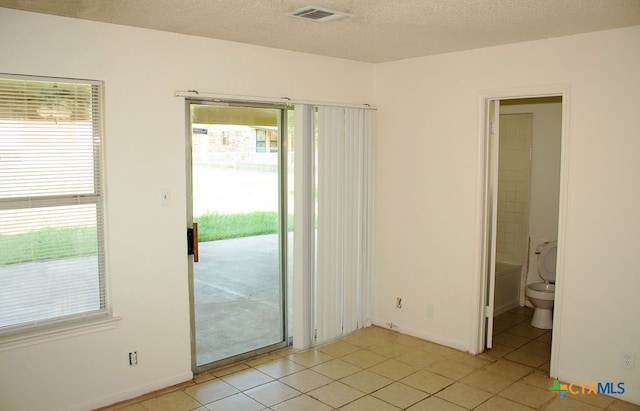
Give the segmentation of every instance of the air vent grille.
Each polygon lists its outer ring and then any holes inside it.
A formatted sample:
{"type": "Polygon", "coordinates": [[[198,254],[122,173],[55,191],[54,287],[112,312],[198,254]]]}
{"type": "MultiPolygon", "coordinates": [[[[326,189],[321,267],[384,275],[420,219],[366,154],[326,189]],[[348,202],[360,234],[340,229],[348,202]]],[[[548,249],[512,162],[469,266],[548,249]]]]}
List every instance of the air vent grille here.
{"type": "Polygon", "coordinates": [[[323,22],[335,20],[345,18],[350,16],[348,13],[340,12],[332,10],[315,7],[305,7],[292,12],[287,14],[291,16],[305,19],[319,22],[323,22]]]}
{"type": "Polygon", "coordinates": [[[317,20],[328,17],[333,16],[335,13],[330,12],[313,8],[308,8],[310,9],[305,9],[294,13],[294,16],[299,17],[307,18],[308,19],[317,20]]]}

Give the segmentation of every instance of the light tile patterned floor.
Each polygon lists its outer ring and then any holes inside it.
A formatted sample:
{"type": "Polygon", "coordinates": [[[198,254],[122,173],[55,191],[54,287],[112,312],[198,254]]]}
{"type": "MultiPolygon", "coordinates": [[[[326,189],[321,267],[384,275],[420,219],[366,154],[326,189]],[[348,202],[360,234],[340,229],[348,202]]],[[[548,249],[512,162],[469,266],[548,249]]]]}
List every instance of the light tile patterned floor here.
{"type": "Polygon", "coordinates": [[[554,381],[548,377],[551,336],[550,331],[536,329],[529,324],[532,309],[516,308],[495,318],[494,347],[481,355],[475,356],[378,327],[371,327],[346,336],[334,342],[302,352],[287,349],[197,376],[193,381],[103,409],[103,411],[208,411],[241,410],[310,411],[339,410],[350,411],[367,410],[436,410],[440,411],[473,409],[482,411],[509,410],[640,410],[638,406],[604,395],[568,395],[559,400],[549,389],[554,381]]]}

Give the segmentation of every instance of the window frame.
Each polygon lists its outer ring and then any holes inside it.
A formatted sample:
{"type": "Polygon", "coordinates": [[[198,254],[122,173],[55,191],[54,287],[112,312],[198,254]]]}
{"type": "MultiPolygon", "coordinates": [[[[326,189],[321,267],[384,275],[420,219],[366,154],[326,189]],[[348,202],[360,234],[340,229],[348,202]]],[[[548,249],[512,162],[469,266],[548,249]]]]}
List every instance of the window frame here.
{"type": "MultiPolygon", "coordinates": [[[[31,196],[18,195],[0,199],[0,210],[35,209],[43,207],[90,205],[95,206],[97,275],[98,291],[97,301],[99,308],[68,314],[63,314],[47,318],[20,322],[0,328],[0,351],[13,347],[68,335],[113,328],[118,318],[112,315],[107,277],[106,244],[105,164],[104,113],[104,82],[97,80],[35,76],[0,73],[0,79],[52,83],[61,83],[81,85],[89,85],[91,89],[89,98],[91,110],[91,128],[93,192],[31,196]]],[[[64,176],[58,181],[65,182],[64,176]]],[[[24,118],[17,121],[24,122],[24,118]]]]}

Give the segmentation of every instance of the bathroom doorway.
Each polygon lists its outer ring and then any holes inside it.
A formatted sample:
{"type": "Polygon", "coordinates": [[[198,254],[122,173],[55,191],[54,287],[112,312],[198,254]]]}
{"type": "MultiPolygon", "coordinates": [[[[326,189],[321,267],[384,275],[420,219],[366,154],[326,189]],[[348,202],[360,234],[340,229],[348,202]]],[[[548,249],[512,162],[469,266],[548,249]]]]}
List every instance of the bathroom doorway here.
{"type": "MultiPolygon", "coordinates": [[[[482,271],[484,281],[481,290],[481,301],[485,302],[482,314],[479,352],[488,349],[501,357],[541,369],[553,375],[552,340],[550,330],[539,330],[529,324],[533,309],[525,296],[526,284],[542,281],[538,276],[536,248],[541,242],[558,240],[563,221],[562,174],[563,148],[566,144],[564,121],[565,92],[534,96],[502,96],[498,98],[486,98],[484,143],[485,187],[482,271]]],[[[554,323],[553,338],[559,334],[554,323]]]]}

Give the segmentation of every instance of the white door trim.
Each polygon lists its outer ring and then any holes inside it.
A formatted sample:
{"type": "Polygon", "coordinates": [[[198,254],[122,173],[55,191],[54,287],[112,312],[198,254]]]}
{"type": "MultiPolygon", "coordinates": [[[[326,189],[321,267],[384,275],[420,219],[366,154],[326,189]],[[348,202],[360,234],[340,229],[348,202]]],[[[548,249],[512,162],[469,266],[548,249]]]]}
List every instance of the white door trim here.
{"type": "Polygon", "coordinates": [[[491,228],[483,227],[486,216],[485,201],[487,195],[485,182],[487,177],[488,165],[488,157],[486,141],[488,130],[488,102],[492,100],[499,100],[556,96],[562,96],[561,168],[560,173],[557,270],[556,281],[552,347],[550,369],[550,376],[557,377],[559,359],[558,348],[561,339],[564,283],[563,278],[566,250],[566,233],[568,198],[568,186],[570,147],[570,84],[559,84],[505,89],[488,90],[480,92],[478,98],[478,134],[478,163],[477,198],[476,263],[477,271],[474,277],[474,315],[472,325],[471,353],[476,354],[484,351],[485,337],[485,328],[484,324],[486,300],[486,289],[489,276],[484,263],[487,257],[484,250],[488,250],[486,242],[487,236],[486,230],[491,228]]]}

